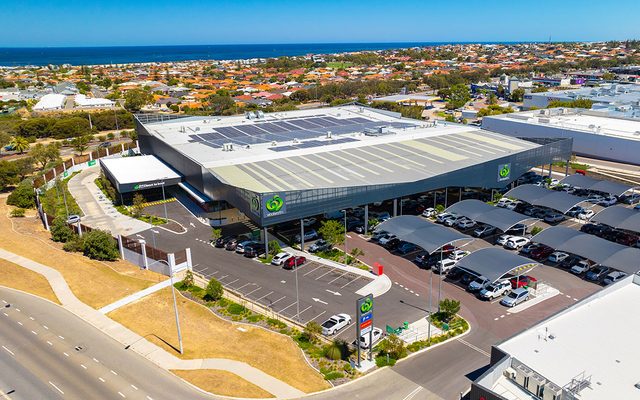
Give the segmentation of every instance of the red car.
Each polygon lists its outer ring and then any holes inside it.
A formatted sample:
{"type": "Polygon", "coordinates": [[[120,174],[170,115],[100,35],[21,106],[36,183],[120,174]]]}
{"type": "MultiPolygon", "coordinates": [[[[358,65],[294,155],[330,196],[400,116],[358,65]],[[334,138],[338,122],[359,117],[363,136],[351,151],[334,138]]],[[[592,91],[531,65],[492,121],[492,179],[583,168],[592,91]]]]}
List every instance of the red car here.
{"type": "Polygon", "coordinates": [[[523,276],[510,278],[510,282],[513,289],[520,288],[527,286],[529,286],[532,282],[536,282],[538,280],[537,279],[531,276],[525,275],[523,276]]]}
{"type": "Polygon", "coordinates": [[[535,248],[530,251],[529,256],[531,258],[535,260],[543,260],[545,259],[554,252],[554,249],[550,247],[545,245],[541,245],[541,246],[535,248]]]}
{"type": "Polygon", "coordinates": [[[306,258],[303,256],[293,256],[284,261],[283,266],[284,269],[293,269],[302,265],[306,262],[306,258]]]}

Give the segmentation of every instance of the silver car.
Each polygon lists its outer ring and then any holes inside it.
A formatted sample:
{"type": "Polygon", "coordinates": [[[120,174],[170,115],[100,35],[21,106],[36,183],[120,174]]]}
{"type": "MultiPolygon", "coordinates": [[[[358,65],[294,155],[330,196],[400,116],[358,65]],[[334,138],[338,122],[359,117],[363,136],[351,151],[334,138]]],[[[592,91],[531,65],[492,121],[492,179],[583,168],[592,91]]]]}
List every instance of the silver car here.
{"type": "Polygon", "coordinates": [[[527,289],[523,288],[519,288],[512,291],[500,301],[501,304],[508,307],[513,307],[529,299],[529,293],[527,289]]]}

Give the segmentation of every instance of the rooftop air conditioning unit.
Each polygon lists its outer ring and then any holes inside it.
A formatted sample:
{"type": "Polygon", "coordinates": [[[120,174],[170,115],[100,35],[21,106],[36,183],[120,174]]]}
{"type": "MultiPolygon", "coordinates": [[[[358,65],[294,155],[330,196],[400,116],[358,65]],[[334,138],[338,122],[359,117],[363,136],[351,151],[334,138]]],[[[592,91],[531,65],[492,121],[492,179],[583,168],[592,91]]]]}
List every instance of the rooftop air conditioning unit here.
{"type": "Polygon", "coordinates": [[[273,147],[277,146],[277,142],[276,141],[272,141],[271,144],[272,148],[273,147]]]}
{"type": "Polygon", "coordinates": [[[260,111],[256,111],[256,115],[258,119],[264,119],[265,117],[264,112],[259,110],[260,111]]]}
{"type": "Polygon", "coordinates": [[[186,130],[184,126],[181,126],[179,130],[179,132],[184,133],[186,132],[186,130]]]}
{"type": "Polygon", "coordinates": [[[526,366],[524,365],[519,365],[516,369],[516,383],[522,387],[526,389],[525,380],[528,382],[529,378],[533,373],[533,371],[526,366]]]}
{"type": "Polygon", "coordinates": [[[550,119],[548,118],[540,118],[542,117],[538,118],[538,122],[540,123],[544,123],[546,124],[550,123],[550,119]]]}
{"type": "Polygon", "coordinates": [[[331,139],[332,137],[332,133],[331,131],[327,131],[326,137],[327,139],[331,139]]]}
{"type": "Polygon", "coordinates": [[[223,151],[232,151],[234,150],[233,143],[227,143],[223,144],[223,151]]]}
{"type": "Polygon", "coordinates": [[[508,368],[506,368],[503,373],[505,377],[514,381],[516,380],[516,370],[510,367],[508,368]]]}
{"type": "Polygon", "coordinates": [[[366,128],[365,127],[364,132],[366,136],[379,136],[388,134],[392,133],[389,128],[388,126],[379,126],[377,127],[370,128],[366,128]]]}
{"type": "Polygon", "coordinates": [[[301,142],[296,138],[294,138],[292,142],[294,143],[292,144],[298,144],[301,142]]]}
{"type": "Polygon", "coordinates": [[[551,382],[547,382],[544,388],[543,396],[543,400],[560,400],[562,393],[562,388],[551,382]]]}
{"type": "Polygon", "coordinates": [[[251,120],[253,120],[255,117],[254,113],[249,111],[245,113],[245,118],[251,120]]]}
{"type": "Polygon", "coordinates": [[[195,129],[196,132],[200,131],[200,129],[201,128],[197,127],[195,129]]]}
{"type": "Polygon", "coordinates": [[[545,384],[547,381],[545,378],[540,375],[536,373],[533,373],[530,378],[529,381],[528,390],[532,392],[539,396],[543,390],[544,389],[541,389],[545,384]]]}

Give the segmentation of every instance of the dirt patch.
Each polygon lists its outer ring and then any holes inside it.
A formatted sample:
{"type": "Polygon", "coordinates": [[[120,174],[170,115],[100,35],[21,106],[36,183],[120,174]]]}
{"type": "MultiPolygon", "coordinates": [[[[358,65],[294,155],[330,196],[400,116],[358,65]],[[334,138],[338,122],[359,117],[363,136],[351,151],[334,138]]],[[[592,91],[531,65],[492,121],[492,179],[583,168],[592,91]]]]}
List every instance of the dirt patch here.
{"type": "Polygon", "coordinates": [[[43,276],[26,268],[0,258],[0,285],[20,290],[49,300],[55,303],[60,304],[58,299],[48,282],[43,276]]]}
{"type": "Polygon", "coordinates": [[[208,392],[219,395],[243,398],[273,398],[273,395],[257,386],[234,374],[226,371],[218,370],[171,370],[174,374],[208,392]]]}
{"type": "MultiPolygon", "coordinates": [[[[307,393],[329,388],[329,385],[318,372],[308,365],[298,346],[288,337],[249,325],[232,323],[219,318],[206,308],[178,294],[178,304],[183,341],[185,359],[208,358],[226,358],[245,362],[307,393]]],[[[171,290],[167,288],[137,302],[109,313],[110,317],[175,355],[180,356],[176,349],[178,345],[171,290]]]]}

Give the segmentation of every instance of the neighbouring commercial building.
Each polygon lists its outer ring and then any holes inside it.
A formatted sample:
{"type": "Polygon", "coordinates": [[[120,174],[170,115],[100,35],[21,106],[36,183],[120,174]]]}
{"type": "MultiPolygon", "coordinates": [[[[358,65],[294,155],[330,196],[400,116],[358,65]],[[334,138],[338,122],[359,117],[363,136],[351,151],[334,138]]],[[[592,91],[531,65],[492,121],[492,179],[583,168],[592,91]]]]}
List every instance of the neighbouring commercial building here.
{"type": "Polygon", "coordinates": [[[578,89],[554,91],[535,93],[529,93],[525,94],[523,104],[523,109],[538,108],[545,108],[553,101],[562,101],[567,102],[579,99],[587,99],[594,102],[594,108],[612,108],[628,105],[635,106],[640,106],[640,85],[634,84],[610,84],[597,87],[586,87],[578,89]]]}

